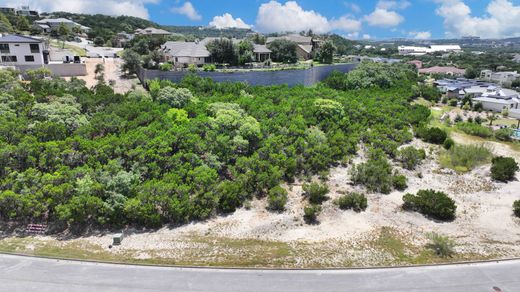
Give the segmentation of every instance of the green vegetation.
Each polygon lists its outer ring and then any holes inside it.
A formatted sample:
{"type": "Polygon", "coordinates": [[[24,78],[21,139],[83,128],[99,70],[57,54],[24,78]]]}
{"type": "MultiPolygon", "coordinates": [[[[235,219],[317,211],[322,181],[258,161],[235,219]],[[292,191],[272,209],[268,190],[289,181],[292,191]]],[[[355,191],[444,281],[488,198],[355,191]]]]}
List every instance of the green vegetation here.
{"type": "Polygon", "coordinates": [[[328,41],[326,41],[326,42],[322,44],[317,53],[315,59],[316,60],[322,63],[329,64],[333,63],[333,57],[336,50],[336,48],[333,43],[334,42],[328,41]]]}
{"type": "Polygon", "coordinates": [[[322,209],[320,205],[311,204],[311,205],[304,207],[304,219],[306,223],[310,224],[317,223],[317,217],[321,211],[322,209]]]}
{"type": "Polygon", "coordinates": [[[337,199],[334,203],[339,206],[340,209],[345,210],[351,209],[357,212],[365,211],[368,206],[367,197],[363,194],[353,192],[348,194],[344,195],[337,199]]]}
{"type": "Polygon", "coordinates": [[[457,129],[458,129],[467,134],[484,138],[488,138],[493,136],[493,131],[489,128],[476,123],[462,122],[460,122],[456,124],[457,129]]]}
{"type": "Polygon", "coordinates": [[[455,252],[454,250],[455,242],[448,238],[448,237],[435,233],[429,233],[428,236],[431,242],[426,247],[432,250],[439,256],[444,258],[453,256],[455,252]]]}
{"type": "Polygon", "coordinates": [[[288,194],[286,190],[280,186],[277,186],[269,190],[268,197],[268,209],[274,211],[281,211],[285,210],[285,206],[287,202],[288,198],[288,194]]]}
{"type": "Polygon", "coordinates": [[[404,168],[410,170],[414,170],[421,162],[423,160],[426,158],[426,154],[424,150],[425,149],[417,149],[412,146],[408,146],[400,150],[398,154],[398,160],[402,163],[403,167],[404,168]]]}
{"type": "MultiPolygon", "coordinates": [[[[425,107],[409,104],[410,87],[407,83],[383,89],[374,86],[358,91],[338,91],[322,85],[313,88],[277,86],[273,87],[251,87],[243,83],[221,84],[189,74],[180,84],[157,80],[149,83],[150,94],[138,91],[123,95],[114,93],[112,88],[102,83],[89,90],[83,81],[74,78],[70,80],[37,78],[28,83],[21,83],[11,71],[0,71],[0,176],[1,220],[10,220],[21,223],[44,220],[56,226],[80,231],[83,227],[114,228],[129,225],[156,227],[166,224],[181,224],[194,220],[203,220],[221,213],[232,212],[254,197],[266,197],[271,190],[285,181],[291,182],[300,177],[308,177],[327,170],[357,151],[358,140],[379,153],[374,167],[385,166],[385,191],[392,188],[392,172],[385,155],[411,139],[410,127],[426,122],[430,113],[425,107]]],[[[381,179],[376,177],[365,179],[376,188],[381,179]]],[[[388,65],[378,65],[378,69],[383,75],[388,65]]],[[[368,171],[377,176],[380,170],[368,171]]]]}
{"type": "Polygon", "coordinates": [[[296,63],[298,60],[297,51],[296,53],[297,48],[297,44],[291,41],[283,39],[277,39],[268,45],[268,48],[272,51],[271,56],[272,60],[276,62],[289,63],[296,63]]]}
{"type": "Polygon", "coordinates": [[[495,180],[506,182],[513,180],[516,172],[520,169],[517,163],[514,158],[509,157],[505,157],[499,156],[501,157],[496,157],[492,159],[491,173],[491,177],[495,180]]]}
{"type": "Polygon", "coordinates": [[[458,172],[466,172],[471,170],[478,166],[488,163],[490,160],[492,155],[489,149],[482,145],[455,145],[448,150],[441,154],[440,159],[440,164],[444,167],[450,168],[455,170],[458,172]]]}
{"type": "Polygon", "coordinates": [[[516,217],[520,217],[520,200],[518,200],[513,203],[513,210],[514,214],[516,217]]]}
{"type": "Polygon", "coordinates": [[[324,184],[315,183],[311,183],[309,184],[304,184],[303,187],[303,194],[309,201],[312,204],[320,205],[324,201],[328,200],[328,196],[327,195],[329,192],[328,186],[324,184]]]}
{"type": "Polygon", "coordinates": [[[512,141],[513,130],[509,128],[501,128],[503,129],[496,130],[494,134],[496,139],[500,141],[504,141],[508,142],[512,141]]]}
{"type": "Polygon", "coordinates": [[[392,184],[395,189],[401,191],[403,191],[408,188],[406,176],[397,174],[393,174],[395,175],[392,178],[392,184]]]}
{"type": "Polygon", "coordinates": [[[417,211],[423,214],[439,220],[451,220],[455,218],[456,206],[455,201],[453,200],[447,195],[445,193],[432,190],[419,190],[416,195],[411,194],[407,194],[403,196],[403,202],[404,200],[403,209],[417,211]]]}
{"type": "Polygon", "coordinates": [[[441,145],[445,142],[448,137],[446,132],[443,130],[439,128],[435,127],[427,128],[423,126],[419,128],[418,128],[416,132],[416,136],[429,143],[441,145]]]}
{"type": "Polygon", "coordinates": [[[370,153],[368,161],[354,166],[351,172],[352,180],[355,184],[360,184],[365,186],[369,191],[378,192],[385,194],[387,194],[391,192],[394,186],[394,178],[392,175],[392,168],[389,162],[385,157],[381,150],[377,151],[370,153]]]}

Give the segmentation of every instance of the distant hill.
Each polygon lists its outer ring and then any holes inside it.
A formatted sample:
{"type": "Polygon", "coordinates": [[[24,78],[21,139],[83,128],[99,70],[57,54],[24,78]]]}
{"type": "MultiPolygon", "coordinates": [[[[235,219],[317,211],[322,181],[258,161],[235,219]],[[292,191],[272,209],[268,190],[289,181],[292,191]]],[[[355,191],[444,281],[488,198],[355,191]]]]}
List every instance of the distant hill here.
{"type": "Polygon", "coordinates": [[[141,28],[152,27],[161,28],[160,24],[147,20],[130,16],[112,16],[97,14],[93,15],[85,14],[79,14],[64,12],[55,12],[51,13],[46,13],[41,15],[42,17],[65,18],[72,20],[82,25],[90,27],[92,30],[88,37],[92,38],[101,37],[106,40],[112,39],[113,36],[120,32],[134,32],[136,29],[141,28]]]}
{"type": "Polygon", "coordinates": [[[195,38],[216,37],[241,38],[245,38],[249,34],[255,33],[250,29],[242,29],[236,28],[218,29],[209,27],[193,26],[162,26],[162,28],[171,32],[183,34],[189,38],[191,37],[195,38]]]}

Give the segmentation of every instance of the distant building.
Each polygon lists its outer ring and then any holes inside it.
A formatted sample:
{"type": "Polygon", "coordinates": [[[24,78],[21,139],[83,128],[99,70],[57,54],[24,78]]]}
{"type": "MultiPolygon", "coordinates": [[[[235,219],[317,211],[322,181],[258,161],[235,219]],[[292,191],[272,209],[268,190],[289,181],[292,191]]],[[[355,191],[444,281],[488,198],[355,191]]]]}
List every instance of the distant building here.
{"type": "Polygon", "coordinates": [[[263,62],[270,59],[272,51],[270,50],[264,45],[255,44],[253,52],[255,56],[255,61],[258,62],[263,62]]]}
{"type": "Polygon", "coordinates": [[[16,10],[15,8],[7,7],[0,7],[0,13],[7,14],[15,15],[16,14],[16,10]]]}
{"type": "Polygon", "coordinates": [[[436,66],[429,68],[425,68],[419,69],[419,73],[422,74],[444,74],[452,76],[456,76],[459,77],[464,75],[466,71],[466,70],[453,67],[449,66],[445,67],[441,66],[436,66]]]}
{"type": "Polygon", "coordinates": [[[30,37],[18,35],[9,35],[0,37],[0,63],[4,66],[15,66],[15,67],[27,65],[42,65],[48,62],[44,58],[44,45],[42,40],[30,37]]]}
{"type": "Polygon", "coordinates": [[[511,85],[512,82],[516,80],[520,79],[520,74],[517,73],[517,71],[501,72],[494,72],[490,70],[484,70],[482,71],[481,72],[480,79],[496,82],[502,85],[511,85]]]}
{"type": "Polygon", "coordinates": [[[44,33],[49,33],[53,31],[55,31],[62,25],[66,26],[67,27],[72,30],[76,28],[80,30],[81,32],[86,33],[90,31],[91,29],[90,28],[77,23],[73,21],[68,19],[62,18],[53,19],[49,18],[50,19],[45,19],[34,21],[33,26],[33,28],[41,30],[44,33]]]}
{"type": "Polygon", "coordinates": [[[198,65],[202,65],[211,62],[210,56],[211,56],[205,45],[201,43],[191,42],[183,42],[169,41],[164,44],[161,48],[165,54],[168,61],[172,62],[175,67],[186,67],[191,64],[198,65]]]}
{"type": "Polygon", "coordinates": [[[400,55],[413,55],[418,56],[427,54],[439,52],[450,53],[452,52],[457,53],[462,51],[461,47],[458,45],[432,45],[428,47],[410,46],[400,46],[398,47],[398,51],[400,55]]]}
{"type": "Polygon", "coordinates": [[[33,17],[39,17],[39,15],[38,11],[32,10],[31,10],[29,6],[20,6],[22,7],[18,10],[16,10],[16,14],[20,16],[33,17]]]}
{"type": "Polygon", "coordinates": [[[417,69],[421,69],[423,66],[423,62],[418,60],[415,60],[407,62],[409,64],[414,65],[417,69]]]}
{"type": "Polygon", "coordinates": [[[276,37],[268,37],[266,43],[268,45],[277,40],[281,39],[291,41],[297,43],[297,54],[299,58],[304,60],[308,60],[312,58],[312,52],[317,49],[318,49],[321,42],[321,40],[315,40],[311,37],[303,36],[296,34],[291,34],[291,35],[276,37]]]}
{"type": "Polygon", "coordinates": [[[150,36],[163,37],[171,35],[171,32],[162,29],[151,27],[147,27],[149,28],[139,29],[135,30],[135,35],[143,35],[150,36]]]}

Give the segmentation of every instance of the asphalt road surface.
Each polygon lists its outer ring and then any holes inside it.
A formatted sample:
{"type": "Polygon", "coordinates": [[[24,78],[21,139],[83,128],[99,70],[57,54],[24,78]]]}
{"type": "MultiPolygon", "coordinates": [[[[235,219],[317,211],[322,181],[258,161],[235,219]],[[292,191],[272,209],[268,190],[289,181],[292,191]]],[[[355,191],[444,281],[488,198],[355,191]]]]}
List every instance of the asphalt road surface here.
{"type": "Polygon", "coordinates": [[[263,292],[278,291],[288,292],[325,291],[357,292],[362,291],[467,291],[512,292],[520,291],[520,261],[510,261],[489,263],[407,268],[320,271],[316,270],[299,271],[295,270],[248,270],[179,268],[138,266],[94,263],[13,256],[9,255],[0,255],[0,291],[143,291],[206,291],[210,292],[255,291],[263,292]]]}

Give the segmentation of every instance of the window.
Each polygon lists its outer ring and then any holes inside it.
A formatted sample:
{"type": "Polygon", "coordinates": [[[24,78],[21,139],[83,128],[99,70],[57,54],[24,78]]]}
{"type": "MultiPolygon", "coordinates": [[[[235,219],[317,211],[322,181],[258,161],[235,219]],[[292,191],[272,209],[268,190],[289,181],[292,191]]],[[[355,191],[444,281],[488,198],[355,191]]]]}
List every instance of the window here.
{"type": "Polygon", "coordinates": [[[25,61],[28,62],[34,62],[35,60],[34,56],[30,55],[26,55],[28,56],[25,56],[25,61]]]}
{"type": "Polygon", "coordinates": [[[17,57],[15,56],[2,56],[2,62],[17,62],[17,57]]]}
{"type": "Polygon", "coordinates": [[[10,53],[9,46],[8,44],[0,44],[0,53],[10,53]]]}
{"type": "Polygon", "coordinates": [[[40,51],[39,45],[37,44],[30,44],[31,53],[39,53],[40,51]]]}

